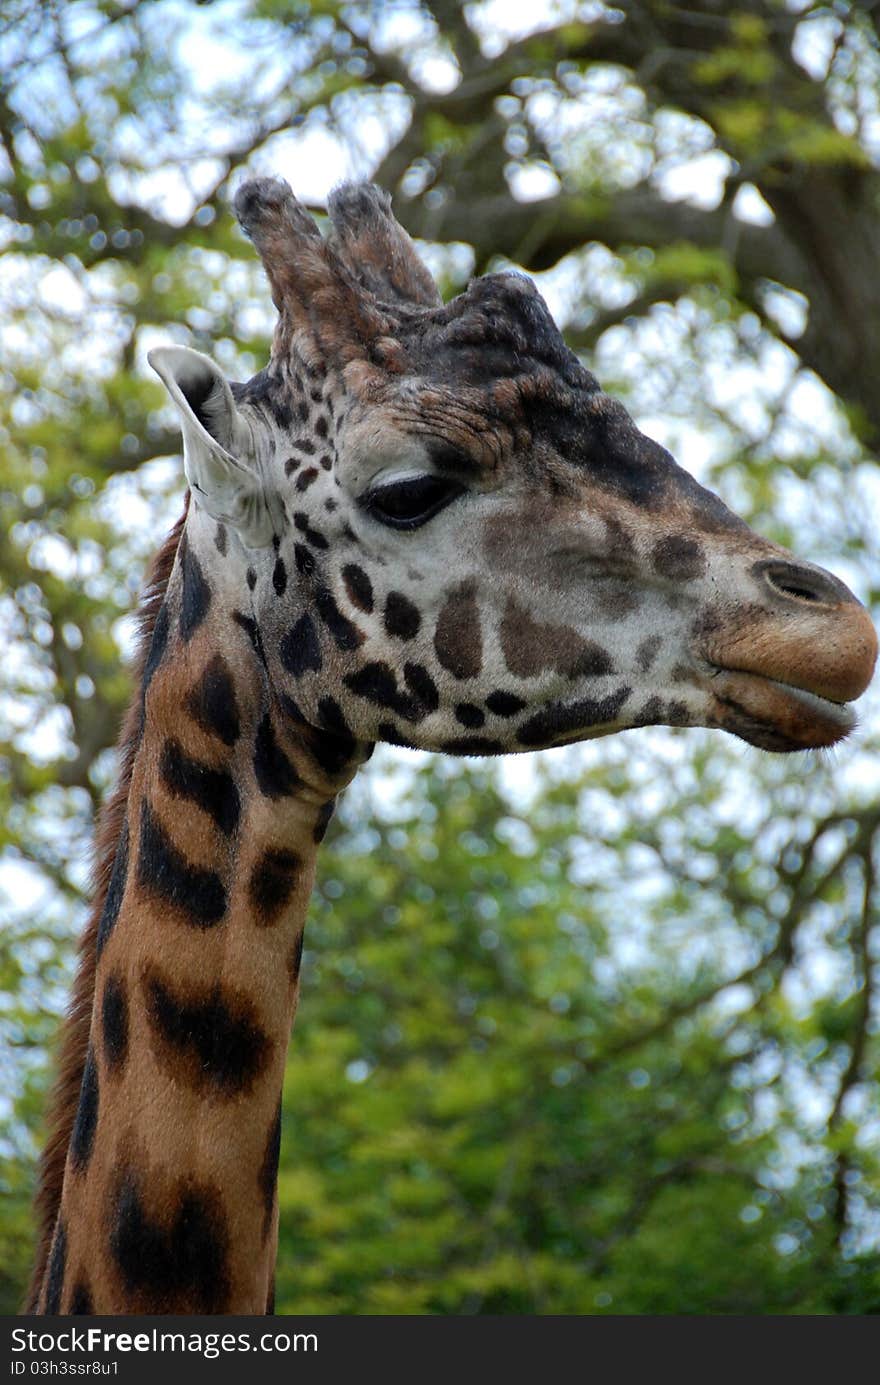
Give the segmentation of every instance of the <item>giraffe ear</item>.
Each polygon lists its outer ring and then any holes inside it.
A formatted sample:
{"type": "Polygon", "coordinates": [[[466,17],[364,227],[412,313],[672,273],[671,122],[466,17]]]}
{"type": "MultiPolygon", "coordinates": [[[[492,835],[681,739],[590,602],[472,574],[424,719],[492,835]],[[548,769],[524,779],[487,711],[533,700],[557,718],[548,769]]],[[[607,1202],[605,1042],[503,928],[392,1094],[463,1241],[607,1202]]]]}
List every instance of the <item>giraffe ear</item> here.
{"type": "Polygon", "coordinates": [[[251,429],[237,409],[229,383],[211,358],[187,347],[171,346],[152,349],[148,354],[148,362],[164,383],[180,414],[184,449],[184,468],[190,486],[199,502],[214,519],[234,527],[245,546],[256,549],[270,544],[284,516],[274,515],[256,466],[251,429]]]}

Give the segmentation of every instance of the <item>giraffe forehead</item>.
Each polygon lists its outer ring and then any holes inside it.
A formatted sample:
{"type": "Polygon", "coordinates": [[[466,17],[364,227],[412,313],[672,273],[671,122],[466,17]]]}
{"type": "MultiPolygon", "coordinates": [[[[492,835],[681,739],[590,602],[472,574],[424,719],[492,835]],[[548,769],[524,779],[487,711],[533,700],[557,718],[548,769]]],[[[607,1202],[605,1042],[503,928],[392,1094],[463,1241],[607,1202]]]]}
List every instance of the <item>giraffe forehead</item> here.
{"type": "Polygon", "coordinates": [[[265,371],[237,391],[239,399],[256,405],[271,439],[271,449],[300,494],[313,485],[322,471],[331,472],[344,483],[359,487],[386,468],[436,466],[478,483],[496,485],[519,470],[555,495],[584,496],[586,487],[592,491],[591,504],[604,511],[619,501],[637,526],[639,513],[652,522],[660,518],[674,529],[747,535],[748,527],[682,469],[664,448],[640,432],[624,407],[608,396],[568,350],[535,290],[516,288],[525,303],[539,303],[538,347],[531,348],[519,323],[471,312],[431,327],[436,313],[424,312],[409,324],[413,341],[381,340],[403,351],[404,363],[386,371],[374,360],[351,360],[340,373],[299,362],[265,371]]]}
{"type": "Polygon", "coordinates": [[[549,485],[555,495],[582,493],[585,486],[594,486],[605,495],[603,510],[622,500],[626,508],[654,514],[678,509],[701,528],[743,526],[693,480],[660,445],[640,432],[623,406],[602,393],[567,382],[559,372],[542,365],[506,378],[492,375],[483,384],[463,381],[456,386],[428,377],[409,377],[365,392],[341,418],[337,438],[337,465],[355,474],[405,462],[431,464],[479,481],[524,469],[532,479],[549,485]]]}
{"type": "MultiPolygon", "coordinates": [[[[444,368],[438,356],[419,375],[413,372],[390,380],[355,362],[344,373],[351,392],[346,408],[338,411],[337,449],[341,463],[384,454],[393,461],[422,447],[424,459],[474,476],[525,465],[533,474],[554,470],[554,463],[573,464],[582,470],[594,457],[607,460],[607,407],[616,408],[627,426],[622,458],[631,465],[639,443],[646,443],[622,407],[613,405],[578,364],[573,377],[554,365],[527,359],[520,352],[508,363],[509,372],[477,353],[478,367],[463,361],[460,379],[444,368]]],[[[555,481],[562,483],[564,472],[555,466],[555,481]]],[[[664,452],[662,465],[675,468],[664,452]]]]}
{"type": "Polygon", "coordinates": [[[596,381],[567,346],[534,282],[519,273],[483,275],[442,309],[405,319],[400,334],[411,359],[436,378],[452,375],[483,383],[493,379],[532,373],[539,368],[551,369],[569,384],[591,390],[599,389],[596,381]]]}
{"type": "Polygon", "coordinates": [[[435,467],[460,474],[462,478],[478,480],[497,469],[502,458],[510,454],[515,433],[506,421],[482,408],[475,399],[414,380],[386,393],[380,402],[355,404],[341,425],[337,439],[337,468],[347,481],[357,483],[385,471],[412,466],[435,467]]]}
{"type": "Polygon", "coordinates": [[[308,431],[323,409],[330,413],[326,429],[337,436],[342,460],[347,451],[400,451],[395,433],[416,442],[450,444],[475,471],[496,468],[501,458],[514,459],[528,447],[545,410],[569,415],[580,408],[580,428],[586,416],[582,401],[599,390],[598,384],[567,347],[537,289],[521,275],[486,275],[446,307],[396,313],[390,308],[385,334],[365,343],[363,354],[348,358],[345,363],[312,359],[299,339],[266,370],[235,391],[238,398],[257,405],[267,423],[282,432],[281,446],[309,446],[308,431]]]}

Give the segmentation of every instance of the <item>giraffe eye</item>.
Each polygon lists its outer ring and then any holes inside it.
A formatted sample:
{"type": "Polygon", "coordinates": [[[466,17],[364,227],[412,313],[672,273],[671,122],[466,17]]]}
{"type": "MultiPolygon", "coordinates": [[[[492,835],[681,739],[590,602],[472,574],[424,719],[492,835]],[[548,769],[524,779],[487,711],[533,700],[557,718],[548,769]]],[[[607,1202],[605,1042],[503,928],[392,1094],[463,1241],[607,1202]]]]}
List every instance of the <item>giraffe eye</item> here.
{"type": "Polygon", "coordinates": [[[381,523],[400,530],[415,529],[423,524],[463,493],[464,488],[460,483],[441,476],[428,474],[383,485],[369,492],[364,499],[363,503],[368,512],[381,523]]]}

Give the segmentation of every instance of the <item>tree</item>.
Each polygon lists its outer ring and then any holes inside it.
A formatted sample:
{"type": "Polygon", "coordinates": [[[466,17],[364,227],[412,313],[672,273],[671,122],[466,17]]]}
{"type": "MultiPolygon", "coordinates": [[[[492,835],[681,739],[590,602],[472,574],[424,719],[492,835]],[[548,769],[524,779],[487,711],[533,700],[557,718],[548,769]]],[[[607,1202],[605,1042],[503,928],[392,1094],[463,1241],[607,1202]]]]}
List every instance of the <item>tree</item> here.
{"type": "Polygon", "coordinates": [[[624,753],[578,779],[543,777],[531,804],[512,807],[489,770],[428,761],[392,812],[350,798],[329,845],[310,920],[301,1005],[286,1085],[278,1293],[280,1311],[426,1313],[811,1313],[875,1311],[880,1302],[880,1259],[857,1242],[876,1194],[876,1165],[860,1121],[808,1110],[824,1085],[845,1103],[845,1044],[857,996],[802,1007],[788,989],[798,969],[792,954],[824,909],[836,914],[848,850],[803,841],[797,797],[782,794],[756,836],[753,825],[728,824],[704,847],[706,816],[723,819],[731,785],[707,742],[690,763],[664,766],[675,780],[676,820],[658,819],[649,786],[633,793],[624,753]],[[611,823],[625,800],[626,827],[612,834],[614,862],[603,861],[595,823],[611,823]]]}
{"type": "MultiPolygon", "coordinates": [[[[246,164],[296,175],[297,153],[318,138],[342,142],[352,171],[384,183],[450,293],[475,269],[510,261],[540,275],[576,347],[591,352],[605,386],[628,393],[645,426],[703,462],[709,481],[766,533],[838,569],[873,600],[878,398],[878,6],[861,4],[547,4],[514,33],[492,5],[249,2],[230,23],[219,6],[9,0],[1,12],[0,215],[3,327],[0,622],[9,653],[0,676],[1,1021],[13,1075],[1,1130],[3,1302],[13,1307],[26,1268],[26,1204],[49,1041],[70,969],[71,943],[88,889],[85,855],[94,814],[113,772],[112,744],[129,687],[118,657],[146,558],[182,503],[176,432],[143,362],[158,333],[209,351],[239,379],[263,364],[270,318],[262,279],[228,212],[229,183],[246,164]]],[[[699,734],[639,734],[575,755],[554,753],[531,809],[492,772],[432,764],[415,772],[397,824],[372,807],[345,819],[313,910],[312,957],[291,1065],[292,1120],[282,1165],[282,1304],[326,1311],[678,1311],[864,1311],[878,1305],[876,1124],[867,1098],[876,1068],[876,740],[866,734],[833,764],[769,761],[699,734]]]]}

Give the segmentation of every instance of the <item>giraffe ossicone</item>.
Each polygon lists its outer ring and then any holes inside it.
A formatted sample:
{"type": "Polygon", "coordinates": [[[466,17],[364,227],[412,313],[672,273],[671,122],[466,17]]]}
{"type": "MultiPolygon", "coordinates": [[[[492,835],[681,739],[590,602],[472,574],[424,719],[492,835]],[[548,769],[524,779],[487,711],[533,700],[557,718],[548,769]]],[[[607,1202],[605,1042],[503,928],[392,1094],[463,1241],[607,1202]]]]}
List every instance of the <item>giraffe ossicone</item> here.
{"type": "Polygon", "coordinates": [[[849,707],[873,674],[877,639],[865,610],[838,579],[759,537],[641,432],[567,347],[532,281],[518,273],[487,274],[446,305],[380,190],[348,184],[331,196],[326,238],[280,179],[257,179],[240,188],[235,207],[264,264],[278,316],[269,365],[247,383],[229,383],[210,358],[176,345],[150,355],[180,414],[189,505],[158,558],[145,611],[138,692],[123,733],[121,779],[104,821],[98,891],[83,948],[38,1200],[42,1241],[30,1303],[37,1312],[263,1312],[271,1301],[276,1239],[280,1094],[315,856],[337,796],[379,740],[472,756],[534,750],[650,724],[720,727],[770,751],[834,745],[854,724],[849,707]]]}

